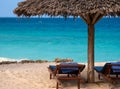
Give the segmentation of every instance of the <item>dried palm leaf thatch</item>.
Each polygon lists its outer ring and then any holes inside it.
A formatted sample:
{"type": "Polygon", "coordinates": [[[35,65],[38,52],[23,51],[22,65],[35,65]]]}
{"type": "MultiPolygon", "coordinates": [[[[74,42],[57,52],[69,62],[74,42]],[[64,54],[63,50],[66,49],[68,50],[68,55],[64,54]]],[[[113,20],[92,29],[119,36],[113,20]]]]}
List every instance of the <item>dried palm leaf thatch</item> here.
{"type": "Polygon", "coordinates": [[[84,15],[97,13],[98,12],[105,15],[109,15],[116,16],[116,15],[120,16],[120,0],[28,0],[18,3],[18,7],[14,10],[14,13],[18,15],[19,16],[33,16],[46,14],[52,16],[58,16],[60,15],[65,17],[68,16],[79,16],[84,15]]]}

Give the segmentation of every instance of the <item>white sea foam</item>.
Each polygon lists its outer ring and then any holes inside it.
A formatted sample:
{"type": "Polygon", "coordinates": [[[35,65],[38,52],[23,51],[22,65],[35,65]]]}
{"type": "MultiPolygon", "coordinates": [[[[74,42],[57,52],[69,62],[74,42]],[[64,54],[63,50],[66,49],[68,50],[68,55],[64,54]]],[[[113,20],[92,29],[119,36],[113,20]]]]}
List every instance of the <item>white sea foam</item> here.
{"type": "Polygon", "coordinates": [[[16,59],[7,58],[3,57],[0,57],[0,62],[5,61],[15,61],[16,59]]]}
{"type": "Polygon", "coordinates": [[[31,60],[26,58],[16,59],[8,58],[4,57],[0,57],[0,62],[5,61],[18,61],[18,62],[22,60],[31,60]]]}
{"type": "Polygon", "coordinates": [[[19,62],[22,60],[29,60],[31,59],[23,58],[21,59],[16,60],[19,62]]]}

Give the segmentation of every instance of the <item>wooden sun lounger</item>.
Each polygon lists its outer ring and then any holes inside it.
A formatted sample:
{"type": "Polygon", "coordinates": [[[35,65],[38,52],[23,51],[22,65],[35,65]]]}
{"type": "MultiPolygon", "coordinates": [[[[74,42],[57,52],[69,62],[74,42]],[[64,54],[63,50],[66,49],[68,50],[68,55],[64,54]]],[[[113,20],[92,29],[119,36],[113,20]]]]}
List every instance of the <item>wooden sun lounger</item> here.
{"type": "Polygon", "coordinates": [[[111,83],[114,83],[112,84],[116,83],[116,80],[120,80],[120,76],[119,78],[120,72],[120,62],[117,62],[113,63],[107,63],[103,66],[95,66],[94,68],[98,74],[98,78],[100,79],[102,75],[103,78],[111,83]]]}
{"type": "Polygon", "coordinates": [[[57,89],[59,88],[59,84],[61,84],[61,80],[76,80],[78,83],[78,89],[80,89],[80,82],[84,83],[86,81],[80,77],[80,73],[82,72],[85,67],[85,65],[79,64],[58,64],[60,65],[53,66],[49,66],[48,69],[50,72],[50,78],[51,80],[52,76],[56,76],[57,83],[56,88],[57,89]]]}

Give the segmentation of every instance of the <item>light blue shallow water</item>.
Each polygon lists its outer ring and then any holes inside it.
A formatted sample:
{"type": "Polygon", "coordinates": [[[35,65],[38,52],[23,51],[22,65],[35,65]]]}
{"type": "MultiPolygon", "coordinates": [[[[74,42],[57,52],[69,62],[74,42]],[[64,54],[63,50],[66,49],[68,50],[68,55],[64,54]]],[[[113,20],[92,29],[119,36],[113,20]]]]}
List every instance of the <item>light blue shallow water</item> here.
{"type": "MultiPolygon", "coordinates": [[[[75,20],[68,18],[70,19],[54,18],[34,18],[30,19],[26,18],[0,18],[0,57],[5,58],[10,58],[18,60],[25,58],[34,60],[39,59],[46,59],[50,61],[51,61],[58,57],[59,58],[72,58],[74,61],[79,62],[87,62],[87,25],[81,19],[77,19],[75,20]]],[[[95,27],[96,28],[95,33],[95,61],[115,61],[120,59],[120,18],[104,18],[97,23],[95,27]]]]}

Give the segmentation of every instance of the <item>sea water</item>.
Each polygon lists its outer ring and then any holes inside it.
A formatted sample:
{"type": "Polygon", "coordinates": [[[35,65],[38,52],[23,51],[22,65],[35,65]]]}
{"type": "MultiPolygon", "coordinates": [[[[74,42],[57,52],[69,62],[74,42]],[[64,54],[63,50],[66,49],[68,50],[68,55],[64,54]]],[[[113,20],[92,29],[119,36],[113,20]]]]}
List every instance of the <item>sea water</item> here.
{"type": "MultiPolygon", "coordinates": [[[[80,18],[76,19],[70,18],[65,19],[63,18],[0,18],[0,59],[7,60],[12,59],[16,60],[27,59],[36,60],[40,59],[52,61],[56,58],[68,58],[72,59],[77,62],[87,62],[88,56],[87,57],[88,41],[88,32],[86,23],[81,19],[80,18]]],[[[102,18],[95,26],[95,60],[96,62],[115,61],[120,59],[120,18],[102,18]]]]}

